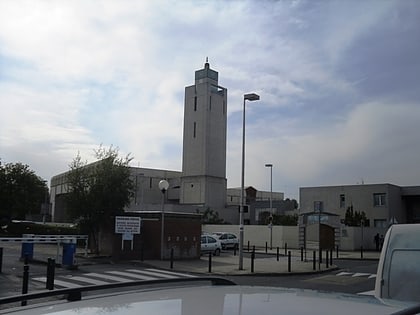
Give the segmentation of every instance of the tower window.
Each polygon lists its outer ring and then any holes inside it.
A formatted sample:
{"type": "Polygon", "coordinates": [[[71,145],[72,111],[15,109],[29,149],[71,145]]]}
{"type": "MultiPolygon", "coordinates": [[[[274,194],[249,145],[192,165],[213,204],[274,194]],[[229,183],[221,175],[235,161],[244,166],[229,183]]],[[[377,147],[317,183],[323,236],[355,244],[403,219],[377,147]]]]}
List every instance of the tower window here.
{"type": "Polygon", "coordinates": [[[197,111],[197,98],[195,95],[194,100],[194,111],[197,111]]]}
{"type": "Polygon", "coordinates": [[[209,100],[209,109],[211,112],[212,106],[212,98],[210,95],[209,100]]]}
{"type": "Polygon", "coordinates": [[[193,129],[193,138],[196,138],[196,122],[194,122],[193,129]]]}

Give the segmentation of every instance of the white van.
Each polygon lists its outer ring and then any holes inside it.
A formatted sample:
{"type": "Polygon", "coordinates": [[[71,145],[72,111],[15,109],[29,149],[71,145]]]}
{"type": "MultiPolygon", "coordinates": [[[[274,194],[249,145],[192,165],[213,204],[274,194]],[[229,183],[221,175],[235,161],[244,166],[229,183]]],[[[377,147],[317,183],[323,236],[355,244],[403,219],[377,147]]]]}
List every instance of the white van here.
{"type": "Polygon", "coordinates": [[[391,300],[415,302],[420,302],[420,224],[397,224],[390,227],[387,232],[384,240],[384,244],[380,258],[375,286],[375,297],[384,300],[391,300]]]}

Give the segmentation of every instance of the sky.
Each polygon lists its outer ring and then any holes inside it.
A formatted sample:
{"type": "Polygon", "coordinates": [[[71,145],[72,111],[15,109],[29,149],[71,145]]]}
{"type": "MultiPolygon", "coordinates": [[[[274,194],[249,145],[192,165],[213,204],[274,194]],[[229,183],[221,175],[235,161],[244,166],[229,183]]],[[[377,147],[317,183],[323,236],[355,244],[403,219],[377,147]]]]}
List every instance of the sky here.
{"type": "Polygon", "coordinates": [[[69,164],[79,153],[84,160],[94,161],[94,150],[101,145],[118,147],[121,156],[129,154],[133,157],[132,166],[181,171],[183,122],[184,88],[194,84],[194,71],[203,68],[207,56],[211,68],[219,72],[219,84],[228,89],[227,187],[240,187],[241,177],[242,114],[243,94],[254,92],[260,95],[260,101],[246,103],[246,138],[245,183],[259,190],[270,190],[270,171],[264,164],[273,163],[273,191],[285,192],[285,198],[299,198],[299,187],[380,183],[390,183],[403,186],[420,185],[420,138],[418,130],[420,119],[420,0],[392,1],[388,0],[216,1],[159,0],[155,1],[84,1],[42,1],[0,0],[0,158],[2,163],[24,163],[46,180],[69,169],[69,164]]]}

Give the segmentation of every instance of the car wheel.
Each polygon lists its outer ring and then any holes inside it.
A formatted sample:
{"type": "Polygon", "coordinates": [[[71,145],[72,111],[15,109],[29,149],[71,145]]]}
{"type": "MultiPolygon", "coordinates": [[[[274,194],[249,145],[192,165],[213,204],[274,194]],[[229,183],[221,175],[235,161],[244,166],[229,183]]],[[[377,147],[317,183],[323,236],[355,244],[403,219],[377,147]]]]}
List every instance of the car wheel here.
{"type": "Polygon", "coordinates": [[[214,256],[220,256],[221,251],[218,247],[214,252],[214,256]]]}

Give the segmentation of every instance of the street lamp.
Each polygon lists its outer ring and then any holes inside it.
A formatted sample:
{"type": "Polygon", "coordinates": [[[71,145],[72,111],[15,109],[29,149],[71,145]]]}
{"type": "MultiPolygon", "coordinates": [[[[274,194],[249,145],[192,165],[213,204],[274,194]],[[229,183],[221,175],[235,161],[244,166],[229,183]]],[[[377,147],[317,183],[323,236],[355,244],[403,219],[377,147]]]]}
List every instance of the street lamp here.
{"type": "MultiPolygon", "coordinates": [[[[273,164],[265,164],[265,168],[266,167],[270,168],[270,214],[271,218],[273,214],[272,211],[273,211],[272,208],[272,174],[273,164]]],[[[272,251],[272,220],[270,223],[269,229],[270,227],[270,248],[272,251]]]]}
{"type": "Polygon", "coordinates": [[[260,99],[259,95],[254,93],[244,94],[243,105],[243,113],[242,136],[242,159],[241,180],[240,203],[240,211],[239,246],[239,270],[243,270],[243,253],[244,231],[244,221],[243,217],[244,209],[244,175],[245,153],[245,108],[246,100],[251,101],[256,101],[260,99]]]}
{"type": "Polygon", "coordinates": [[[168,189],[169,188],[169,184],[168,181],[164,180],[160,180],[158,186],[162,193],[162,197],[161,214],[161,260],[163,260],[164,256],[164,205],[165,193],[168,189]]]}

